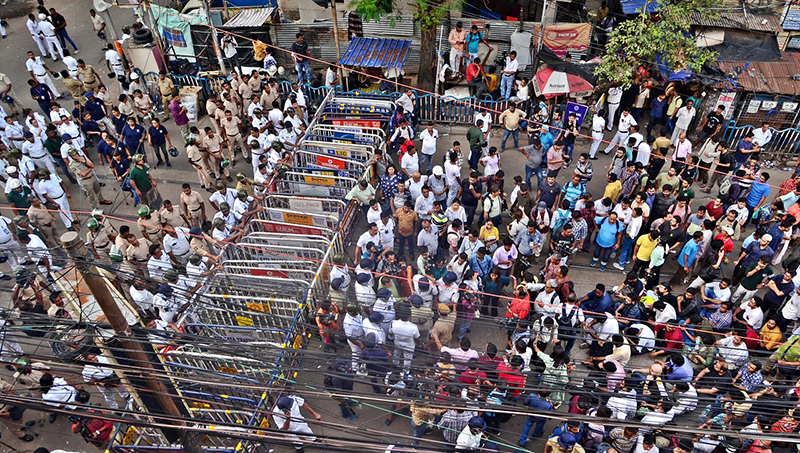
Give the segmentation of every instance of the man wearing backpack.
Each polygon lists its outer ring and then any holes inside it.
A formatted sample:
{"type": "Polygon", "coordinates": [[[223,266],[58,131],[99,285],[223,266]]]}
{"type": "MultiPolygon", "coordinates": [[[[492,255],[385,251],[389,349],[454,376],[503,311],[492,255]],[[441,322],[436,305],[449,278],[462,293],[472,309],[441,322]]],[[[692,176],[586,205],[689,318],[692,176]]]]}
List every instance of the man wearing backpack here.
{"type": "Polygon", "coordinates": [[[583,311],[577,303],[577,296],[572,292],[568,297],[566,301],[562,302],[556,313],[556,321],[559,327],[558,332],[558,340],[563,346],[565,354],[569,355],[576,341],[578,333],[578,329],[585,324],[585,316],[583,311]]]}

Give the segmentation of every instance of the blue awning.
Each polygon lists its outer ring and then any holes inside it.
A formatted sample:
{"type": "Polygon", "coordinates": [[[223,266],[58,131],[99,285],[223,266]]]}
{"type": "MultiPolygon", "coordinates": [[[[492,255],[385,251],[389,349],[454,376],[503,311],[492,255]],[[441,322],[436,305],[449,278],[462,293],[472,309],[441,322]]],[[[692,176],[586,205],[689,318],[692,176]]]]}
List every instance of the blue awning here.
{"type": "Polygon", "coordinates": [[[658,10],[659,2],[656,0],[620,0],[624,15],[629,15],[638,14],[644,10],[650,13],[654,12],[658,10]]]}
{"type": "Polygon", "coordinates": [[[361,38],[354,38],[350,43],[339,62],[342,65],[368,67],[393,68],[402,68],[409,52],[411,40],[385,39],[361,38]]]}

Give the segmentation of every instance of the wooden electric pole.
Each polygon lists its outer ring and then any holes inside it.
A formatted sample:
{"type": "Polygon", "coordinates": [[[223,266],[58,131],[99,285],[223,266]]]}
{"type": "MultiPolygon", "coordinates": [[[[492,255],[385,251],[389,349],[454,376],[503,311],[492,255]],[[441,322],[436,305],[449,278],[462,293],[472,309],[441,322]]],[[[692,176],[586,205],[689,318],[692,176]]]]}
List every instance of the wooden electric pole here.
{"type": "Polygon", "coordinates": [[[161,409],[166,415],[179,418],[183,417],[162,381],[158,376],[159,372],[152,365],[138,339],[134,335],[122,312],[116,303],[104,280],[100,275],[97,269],[87,258],[85,245],[77,232],[67,232],[61,236],[63,246],[86,282],[98,304],[115,332],[127,355],[141,370],[142,377],[161,409]]]}

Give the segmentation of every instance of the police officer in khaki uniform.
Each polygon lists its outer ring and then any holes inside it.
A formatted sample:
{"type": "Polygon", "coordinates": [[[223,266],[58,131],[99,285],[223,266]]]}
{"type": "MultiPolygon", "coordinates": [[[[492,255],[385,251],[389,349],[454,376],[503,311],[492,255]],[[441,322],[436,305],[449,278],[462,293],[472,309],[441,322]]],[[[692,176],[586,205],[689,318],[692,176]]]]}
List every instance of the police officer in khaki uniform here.
{"type": "Polygon", "coordinates": [[[80,59],[77,61],[78,65],[78,76],[83,82],[85,89],[93,93],[96,93],[100,84],[100,75],[94,68],[92,65],[86,65],[84,60],[80,59]]]}
{"type": "MultiPolygon", "coordinates": [[[[33,421],[32,421],[27,424],[23,424],[22,420],[23,416],[23,408],[18,407],[11,404],[7,404],[0,406],[0,422],[14,435],[24,442],[30,442],[34,440],[34,436],[23,431],[26,427],[35,425],[33,421]]],[[[1,379],[0,380],[0,392],[4,393],[11,392],[13,385],[1,379]]]]}
{"type": "Polygon", "coordinates": [[[96,258],[104,258],[108,257],[113,243],[112,240],[96,219],[90,218],[86,224],[87,229],[89,230],[86,237],[86,241],[96,258]]]}
{"type": "Polygon", "coordinates": [[[215,252],[214,246],[216,242],[213,238],[204,233],[200,227],[193,227],[190,231],[191,238],[190,245],[193,253],[216,261],[220,258],[215,252]]]}
{"type": "MultiPolygon", "coordinates": [[[[203,146],[208,152],[208,160],[207,165],[216,173],[218,172],[224,159],[221,149],[222,149],[223,140],[221,136],[214,134],[214,131],[209,127],[205,127],[206,136],[203,140],[203,146]]],[[[220,180],[223,175],[230,182],[232,182],[227,166],[224,166],[220,175],[220,180]]]]}
{"type": "Polygon", "coordinates": [[[163,223],[158,211],[151,212],[150,208],[145,205],[139,206],[138,213],[139,219],[137,223],[140,231],[144,239],[146,239],[152,243],[160,244],[163,237],[162,223],[163,223]]]}
{"type": "Polygon", "coordinates": [[[235,155],[234,149],[237,148],[241,149],[245,160],[249,162],[250,160],[250,152],[249,147],[246,147],[242,138],[242,123],[240,119],[234,115],[230,110],[226,110],[224,114],[225,116],[221,121],[222,131],[228,147],[231,156],[235,155]]]}
{"type": "Polygon", "coordinates": [[[166,72],[163,71],[159,73],[158,84],[159,92],[161,96],[165,120],[169,119],[170,117],[169,105],[175,92],[175,87],[173,82],[170,78],[166,76],[166,72]]]}
{"type": "Polygon", "coordinates": [[[29,195],[28,200],[31,205],[27,214],[30,222],[37,227],[40,232],[50,244],[54,244],[60,247],[62,245],[60,239],[55,223],[55,219],[53,215],[43,207],[40,199],[33,195],[29,195]]]}
{"type": "Polygon", "coordinates": [[[104,199],[98,179],[95,176],[94,170],[95,166],[90,160],[85,157],[74,148],[69,148],[68,153],[71,160],[68,166],[71,172],[75,174],[80,184],[87,196],[92,207],[97,209],[98,205],[111,205],[111,201],[104,199]]]}
{"type": "Polygon", "coordinates": [[[204,201],[202,197],[199,193],[193,191],[191,187],[188,183],[184,183],[182,187],[181,200],[184,212],[191,227],[201,227],[203,222],[207,220],[204,201]]]}
{"type": "Polygon", "coordinates": [[[95,209],[91,212],[90,217],[96,219],[100,225],[100,228],[104,230],[108,236],[112,241],[116,240],[117,236],[120,234],[117,230],[104,215],[102,209],[95,209]]]}
{"type": "Polygon", "coordinates": [[[132,234],[127,237],[128,246],[125,252],[125,256],[129,264],[139,273],[149,277],[149,274],[147,270],[147,264],[150,257],[149,248],[153,243],[145,238],[139,239],[132,234]]]}
{"type": "Polygon", "coordinates": [[[6,101],[6,97],[9,96],[14,100],[10,103],[6,102],[11,108],[12,115],[16,115],[17,111],[21,112],[23,108],[22,104],[15,92],[12,86],[12,84],[8,76],[4,73],[0,73],[0,96],[2,96],[4,102],[6,101]]]}
{"type": "Polygon", "coordinates": [[[188,219],[180,211],[174,207],[170,200],[164,200],[162,208],[159,212],[161,218],[161,222],[164,226],[168,225],[174,228],[183,227],[188,227],[188,219]]]}
{"type": "Polygon", "coordinates": [[[211,181],[209,176],[211,173],[208,167],[208,153],[203,153],[198,146],[197,140],[194,136],[190,136],[186,142],[186,152],[188,162],[196,169],[201,188],[206,189],[213,192],[213,187],[210,187],[211,181]]]}

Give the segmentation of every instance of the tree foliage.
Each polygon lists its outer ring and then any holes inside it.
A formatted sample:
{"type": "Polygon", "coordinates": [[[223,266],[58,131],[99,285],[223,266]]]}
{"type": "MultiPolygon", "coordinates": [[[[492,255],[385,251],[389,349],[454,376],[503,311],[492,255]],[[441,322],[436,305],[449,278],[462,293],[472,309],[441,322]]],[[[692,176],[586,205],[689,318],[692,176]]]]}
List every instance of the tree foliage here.
{"type": "Polygon", "coordinates": [[[641,67],[648,68],[661,65],[673,72],[684,70],[700,71],[704,64],[714,62],[716,53],[706,48],[698,47],[696,39],[691,30],[691,17],[694,12],[699,12],[703,18],[711,18],[715,13],[709,9],[721,5],[720,0],[677,0],[673,2],[659,0],[658,13],[653,15],[645,11],[640,12],[637,16],[618,25],[609,37],[599,65],[595,71],[595,75],[611,84],[630,86],[635,80],[641,67]]]}

